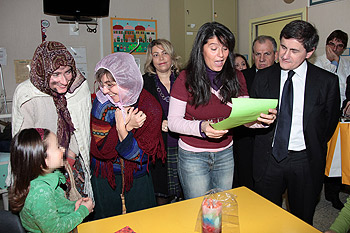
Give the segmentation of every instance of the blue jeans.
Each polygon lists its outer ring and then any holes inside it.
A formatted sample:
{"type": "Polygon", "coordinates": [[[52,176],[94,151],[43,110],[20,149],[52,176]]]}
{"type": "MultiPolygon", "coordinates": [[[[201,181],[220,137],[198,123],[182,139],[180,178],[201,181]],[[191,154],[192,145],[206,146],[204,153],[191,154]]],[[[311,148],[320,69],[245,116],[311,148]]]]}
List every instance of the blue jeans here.
{"type": "Polygon", "coordinates": [[[178,171],[180,180],[183,190],[185,199],[195,198],[203,195],[211,189],[216,188],[227,190],[232,188],[234,165],[232,146],[220,152],[193,152],[184,150],[179,147],[178,160],[178,171]]]}

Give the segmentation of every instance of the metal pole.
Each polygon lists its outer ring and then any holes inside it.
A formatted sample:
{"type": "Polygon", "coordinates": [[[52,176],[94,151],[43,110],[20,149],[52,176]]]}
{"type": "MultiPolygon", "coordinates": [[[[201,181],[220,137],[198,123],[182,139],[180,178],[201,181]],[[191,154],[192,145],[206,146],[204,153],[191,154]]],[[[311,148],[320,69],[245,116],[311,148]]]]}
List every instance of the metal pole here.
{"type": "Polygon", "coordinates": [[[6,95],[4,82],[2,68],[1,63],[0,65],[0,75],[2,88],[3,92],[3,96],[5,108],[5,113],[8,113],[8,109],[7,104],[6,95]]]}

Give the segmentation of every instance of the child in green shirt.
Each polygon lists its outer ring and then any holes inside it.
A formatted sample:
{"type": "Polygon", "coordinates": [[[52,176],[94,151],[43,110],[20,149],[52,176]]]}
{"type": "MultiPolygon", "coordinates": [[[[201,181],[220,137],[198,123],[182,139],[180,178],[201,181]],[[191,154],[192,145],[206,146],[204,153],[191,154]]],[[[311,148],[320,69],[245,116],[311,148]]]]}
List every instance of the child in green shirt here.
{"type": "Polygon", "coordinates": [[[341,210],[338,216],[333,223],[328,231],[324,232],[327,233],[346,233],[349,231],[350,227],[350,196],[349,198],[348,196],[347,201],[344,205],[344,206],[341,210]]]}
{"type": "Polygon", "coordinates": [[[65,183],[65,179],[62,173],[55,170],[63,166],[63,159],[64,149],[59,147],[56,135],[48,130],[39,128],[33,129],[34,128],[21,130],[13,139],[11,146],[11,164],[13,179],[13,184],[10,188],[9,193],[9,199],[12,212],[19,213],[22,224],[25,229],[30,232],[71,232],[77,225],[81,223],[86,216],[93,211],[94,205],[91,198],[82,198],[77,201],[70,201],[65,198],[65,194],[60,185],[65,183]]]}

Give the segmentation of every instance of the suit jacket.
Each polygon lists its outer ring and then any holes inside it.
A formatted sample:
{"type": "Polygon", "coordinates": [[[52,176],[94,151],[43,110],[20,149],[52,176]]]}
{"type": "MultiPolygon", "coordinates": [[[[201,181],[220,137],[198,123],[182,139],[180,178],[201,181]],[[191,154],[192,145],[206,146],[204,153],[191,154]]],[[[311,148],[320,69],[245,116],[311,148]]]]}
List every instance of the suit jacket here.
{"type": "Polygon", "coordinates": [[[342,109],[344,109],[348,101],[350,101],[350,74],[347,78],[346,83],[346,89],[345,94],[346,98],[343,102],[342,109]]]}
{"type": "MultiPolygon", "coordinates": [[[[323,182],[327,149],[327,143],[332,136],[339,120],[340,114],[339,108],[340,102],[339,82],[337,76],[312,64],[307,61],[307,69],[304,100],[303,123],[303,129],[307,155],[309,159],[315,193],[316,195],[321,191],[323,182]]],[[[258,130],[255,139],[253,161],[253,173],[255,181],[259,181],[265,173],[269,159],[274,159],[272,155],[272,143],[276,124],[276,120],[271,126],[265,129],[258,130]]],[[[270,98],[279,99],[280,89],[280,79],[281,69],[278,63],[272,66],[258,72],[252,87],[251,94],[252,98],[270,98]]]]}
{"type": "Polygon", "coordinates": [[[256,67],[254,63],[251,68],[243,70],[242,71],[243,74],[245,78],[248,92],[250,96],[250,92],[256,73],[256,67]]]}

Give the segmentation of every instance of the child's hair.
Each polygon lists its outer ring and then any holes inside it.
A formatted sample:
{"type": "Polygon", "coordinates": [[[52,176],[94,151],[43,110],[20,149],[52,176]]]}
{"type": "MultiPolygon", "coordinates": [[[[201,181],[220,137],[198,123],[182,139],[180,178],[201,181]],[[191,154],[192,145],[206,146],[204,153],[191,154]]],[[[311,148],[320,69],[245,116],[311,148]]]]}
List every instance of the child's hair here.
{"type": "Polygon", "coordinates": [[[11,143],[10,158],[13,181],[12,185],[9,189],[9,201],[12,212],[20,212],[24,205],[24,203],[29,191],[30,181],[45,173],[43,169],[48,169],[45,161],[47,148],[46,140],[50,132],[49,130],[39,128],[37,129],[31,128],[29,129],[25,129],[16,134],[11,143]]]}

